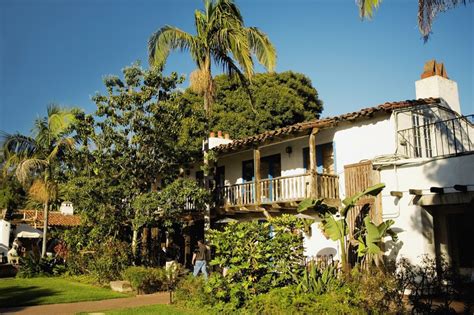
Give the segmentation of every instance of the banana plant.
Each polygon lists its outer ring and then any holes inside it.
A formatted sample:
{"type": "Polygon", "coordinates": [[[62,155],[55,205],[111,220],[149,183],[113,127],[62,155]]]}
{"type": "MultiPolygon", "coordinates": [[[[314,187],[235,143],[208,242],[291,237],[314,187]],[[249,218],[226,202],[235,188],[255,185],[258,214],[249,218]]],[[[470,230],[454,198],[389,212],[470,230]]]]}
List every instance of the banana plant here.
{"type": "Polygon", "coordinates": [[[358,257],[362,258],[362,264],[368,268],[374,262],[378,267],[380,264],[380,254],[384,252],[380,247],[382,242],[385,237],[390,236],[393,241],[397,241],[398,237],[396,233],[389,228],[395,223],[393,220],[387,220],[383,222],[378,225],[376,225],[371,221],[369,216],[366,216],[363,221],[364,221],[364,228],[361,233],[356,239],[358,257]]]}
{"type": "Polygon", "coordinates": [[[322,219],[322,229],[324,234],[333,241],[339,241],[341,260],[343,270],[348,270],[349,266],[348,267],[347,247],[348,249],[347,238],[349,231],[347,220],[347,215],[350,209],[354,207],[361,198],[368,196],[376,196],[384,189],[385,185],[384,183],[380,183],[367,188],[365,190],[354,195],[346,198],[342,201],[342,205],[339,209],[325,204],[323,199],[313,199],[309,198],[302,201],[299,205],[297,209],[298,212],[303,212],[311,209],[316,211],[322,219]]]}

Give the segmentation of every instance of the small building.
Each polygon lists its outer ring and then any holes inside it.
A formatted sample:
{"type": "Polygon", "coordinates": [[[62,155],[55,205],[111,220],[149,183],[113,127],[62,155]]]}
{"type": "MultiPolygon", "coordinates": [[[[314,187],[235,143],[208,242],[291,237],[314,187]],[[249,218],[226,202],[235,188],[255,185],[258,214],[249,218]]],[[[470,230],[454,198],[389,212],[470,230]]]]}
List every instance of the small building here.
{"type": "MultiPolygon", "coordinates": [[[[375,222],[390,218],[395,220],[400,242],[390,248],[389,253],[393,258],[404,256],[416,264],[423,253],[440,256],[445,254],[449,260],[468,273],[474,270],[474,255],[470,243],[466,241],[470,226],[474,221],[474,135],[473,114],[462,116],[456,82],[449,79],[444,65],[433,60],[426,63],[420,80],[416,82],[416,99],[386,103],[338,116],[304,122],[234,141],[213,135],[207,140],[206,149],[212,151],[217,158],[214,169],[216,205],[211,211],[211,223],[228,218],[239,220],[261,219],[285,213],[295,213],[299,202],[308,197],[325,199],[326,203],[337,205],[343,199],[372,185],[383,182],[388,187],[376,198],[366,199],[371,205],[371,216],[375,222]]],[[[337,244],[325,238],[315,223],[311,237],[306,239],[306,255],[316,257],[329,248],[338,253],[337,244]]],[[[202,182],[204,175],[197,166],[189,171],[190,176],[202,182]]],[[[350,224],[355,225],[361,207],[356,207],[349,217],[350,224]]]]}

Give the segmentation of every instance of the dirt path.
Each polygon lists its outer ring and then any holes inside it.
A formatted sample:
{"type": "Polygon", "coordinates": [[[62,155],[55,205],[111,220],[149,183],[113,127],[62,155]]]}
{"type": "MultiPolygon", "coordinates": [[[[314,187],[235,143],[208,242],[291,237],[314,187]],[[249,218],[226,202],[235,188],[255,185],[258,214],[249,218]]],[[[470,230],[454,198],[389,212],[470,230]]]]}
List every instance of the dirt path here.
{"type": "Polygon", "coordinates": [[[141,295],[135,297],[127,298],[113,299],[98,301],[91,301],[71,303],[30,306],[7,308],[0,308],[0,314],[37,315],[46,314],[50,315],[63,314],[74,314],[80,312],[95,312],[99,311],[143,306],[157,304],[169,304],[169,293],[155,293],[157,294],[141,295]]]}

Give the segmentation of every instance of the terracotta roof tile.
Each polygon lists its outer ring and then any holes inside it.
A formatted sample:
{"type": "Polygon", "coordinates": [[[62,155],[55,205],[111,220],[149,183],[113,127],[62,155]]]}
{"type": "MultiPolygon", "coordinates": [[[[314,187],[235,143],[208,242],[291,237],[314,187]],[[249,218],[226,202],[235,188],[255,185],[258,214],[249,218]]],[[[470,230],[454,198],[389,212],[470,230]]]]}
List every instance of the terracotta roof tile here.
{"type": "MultiPolygon", "coordinates": [[[[76,215],[66,215],[58,212],[50,211],[48,217],[48,226],[76,226],[80,225],[81,221],[80,216],[76,215]]],[[[20,210],[16,212],[21,214],[25,221],[30,221],[43,222],[43,212],[34,210],[20,210]]]]}
{"type": "Polygon", "coordinates": [[[217,152],[225,152],[234,151],[247,146],[247,145],[260,143],[278,136],[284,135],[288,135],[316,128],[322,129],[336,126],[339,122],[353,121],[358,119],[370,117],[377,113],[390,113],[396,109],[421,105],[431,105],[438,104],[441,102],[440,98],[424,98],[426,99],[409,100],[394,102],[389,102],[373,107],[362,109],[356,112],[347,113],[337,116],[303,122],[273,130],[245,138],[235,140],[228,144],[219,145],[211,150],[217,152]]]}

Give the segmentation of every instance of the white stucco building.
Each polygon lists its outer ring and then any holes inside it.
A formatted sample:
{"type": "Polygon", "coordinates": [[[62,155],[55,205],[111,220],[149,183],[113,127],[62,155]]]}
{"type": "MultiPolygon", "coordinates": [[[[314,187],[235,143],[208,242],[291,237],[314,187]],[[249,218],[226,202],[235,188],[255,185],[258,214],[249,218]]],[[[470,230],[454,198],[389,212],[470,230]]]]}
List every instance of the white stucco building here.
{"type": "MultiPolygon", "coordinates": [[[[443,65],[430,60],[426,65],[420,80],[416,82],[416,100],[390,102],[334,117],[305,122],[239,140],[230,141],[224,138],[214,137],[208,140],[208,148],[216,153],[215,178],[217,204],[211,213],[211,222],[227,217],[243,220],[257,219],[284,213],[294,213],[298,203],[306,197],[323,198],[329,203],[338,204],[342,199],[377,183],[385,183],[386,187],[380,196],[372,200],[372,216],[375,222],[388,218],[395,220],[400,241],[394,246],[389,246],[388,255],[394,258],[403,256],[416,263],[424,253],[439,256],[444,254],[457,266],[467,272],[471,272],[474,265],[472,246],[467,239],[470,226],[474,221],[474,134],[473,115],[462,116],[456,82],[449,79],[443,65]]],[[[307,256],[318,256],[332,248],[338,251],[337,244],[325,239],[315,223],[312,236],[307,238],[306,251],[307,256]]],[[[187,172],[198,180],[203,180],[203,175],[197,166],[187,172]]],[[[350,219],[355,225],[357,212],[350,219]]]]}

